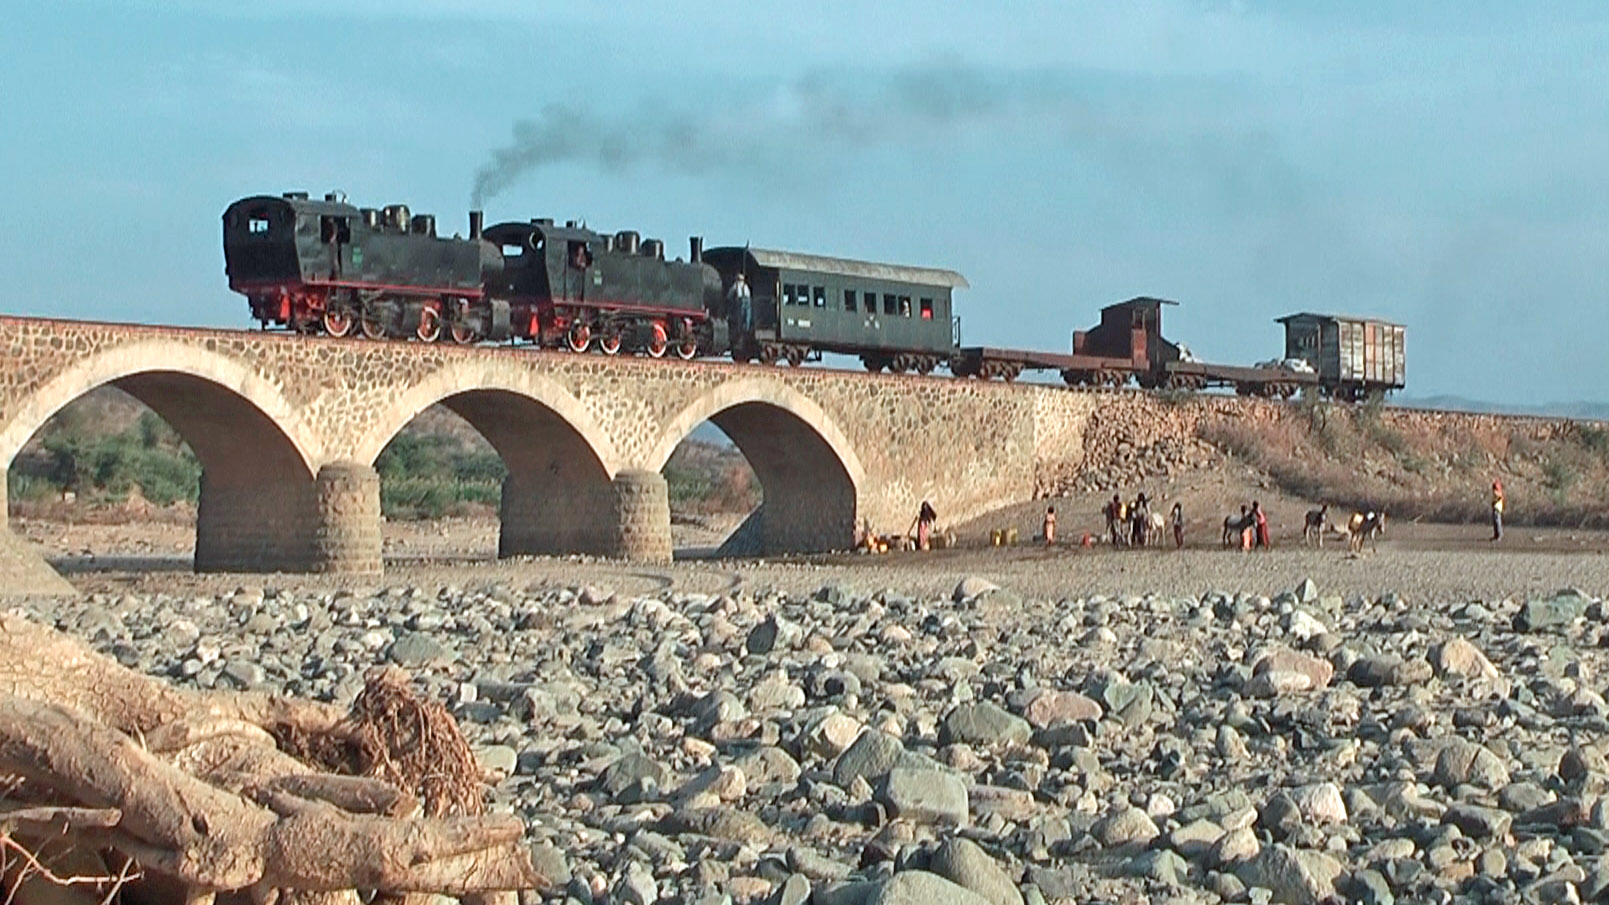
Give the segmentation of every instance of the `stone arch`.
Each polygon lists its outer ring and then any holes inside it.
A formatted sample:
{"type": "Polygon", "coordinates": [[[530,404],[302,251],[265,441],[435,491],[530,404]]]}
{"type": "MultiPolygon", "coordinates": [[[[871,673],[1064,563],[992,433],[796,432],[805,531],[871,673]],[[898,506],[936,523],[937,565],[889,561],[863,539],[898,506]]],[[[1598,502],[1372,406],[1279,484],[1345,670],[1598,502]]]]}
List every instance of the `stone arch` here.
{"type": "Polygon", "coordinates": [[[496,450],[507,468],[500,508],[499,555],[588,553],[607,554],[615,550],[611,482],[620,467],[613,443],[578,399],[558,383],[521,367],[496,368],[480,361],[448,364],[403,392],[375,427],[358,440],[353,456],[359,463],[372,464],[390,440],[424,410],[438,402],[468,421],[496,450]]]}
{"type": "Polygon", "coordinates": [[[194,564],[197,571],[271,571],[304,569],[309,555],[307,537],[312,511],[312,479],[322,446],[275,383],[236,359],[191,344],[149,339],[115,348],[77,362],[29,394],[0,432],[0,454],[7,467],[26,442],[56,412],[93,389],[110,384],[130,394],[166,420],[192,449],[203,467],[194,564]]]}
{"type": "Polygon", "coordinates": [[[647,462],[648,468],[662,469],[677,445],[706,419],[721,428],[744,454],[760,482],[763,496],[758,528],[763,552],[773,554],[847,549],[853,542],[859,495],[865,473],[855,449],[833,419],[813,400],[779,380],[768,378],[746,378],[720,384],[687,405],[668,422],[647,462]]]}

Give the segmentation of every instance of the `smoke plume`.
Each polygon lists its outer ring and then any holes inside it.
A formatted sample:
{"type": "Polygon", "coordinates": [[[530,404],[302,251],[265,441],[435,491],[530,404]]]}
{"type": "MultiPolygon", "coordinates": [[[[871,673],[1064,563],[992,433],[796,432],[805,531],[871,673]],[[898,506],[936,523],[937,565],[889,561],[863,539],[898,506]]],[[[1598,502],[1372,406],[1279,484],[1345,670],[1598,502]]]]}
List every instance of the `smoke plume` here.
{"type": "Polygon", "coordinates": [[[476,173],[472,199],[477,209],[534,171],[550,165],[572,163],[590,164],[605,172],[623,172],[639,166],[652,166],[674,173],[700,175],[721,168],[766,176],[816,155],[838,152],[849,146],[862,151],[900,141],[919,147],[954,138],[957,132],[993,120],[1021,114],[1026,95],[1020,86],[1006,86],[985,74],[952,67],[924,67],[883,76],[853,79],[821,73],[804,77],[759,100],[743,104],[688,108],[650,104],[614,117],[564,104],[549,104],[536,117],[515,122],[510,144],[494,151],[476,173]]]}

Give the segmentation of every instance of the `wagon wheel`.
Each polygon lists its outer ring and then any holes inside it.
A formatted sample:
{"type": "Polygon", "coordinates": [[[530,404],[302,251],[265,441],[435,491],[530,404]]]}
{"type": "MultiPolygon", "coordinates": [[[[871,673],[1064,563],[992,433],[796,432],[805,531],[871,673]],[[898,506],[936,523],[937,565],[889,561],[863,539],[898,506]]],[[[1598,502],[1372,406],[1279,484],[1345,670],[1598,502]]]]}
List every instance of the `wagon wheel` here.
{"type": "Polygon", "coordinates": [[[929,375],[933,372],[937,365],[936,359],[930,356],[923,356],[917,360],[915,371],[924,376],[929,375]]]}
{"type": "Polygon", "coordinates": [[[692,360],[698,354],[698,341],[697,336],[690,323],[684,320],[681,325],[677,344],[675,348],[678,358],[685,360],[692,360]]]}
{"type": "Polygon", "coordinates": [[[786,358],[791,367],[798,367],[802,366],[806,358],[807,350],[805,347],[793,346],[786,349],[786,358]]]}
{"type": "Polygon", "coordinates": [[[1001,376],[1005,382],[1012,382],[1020,375],[1021,369],[1020,365],[1013,363],[1008,363],[1003,365],[1001,376]]]}
{"type": "Polygon", "coordinates": [[[614,356],[620,352],[622,344],[622,338],[618,327],[614,325],[608,325],[600,334],[598,340],[598,347],[605,355],[614,356]]]}
{"type": "Polygon", "coordinates": [[[653,321],[651,337],[646,349],[647,354],[652,358],[658,359],[664,357],[669,348],[669,341],[664,325],[658,321],[653,321]]]}
{"type": "Polygon", "coordinates": [[[421,309],[419,323],[415,331],[418,339],[427,343],[433,343],[440,338],[442,326],[440,313],[435,308],[427,307],[421,309]]]}
{"type": "Polygon", "coordinates": [[[759,363],[769,365],[777,362],[779,349],[772,343],[761,343],[755,358],[759,363]]]}
{"type": "Polygon", "coordinates": [[[587,323],[577,320],[572,323],[565,335],[565,345],[571,351],[577,353],[584,353],[592,341],[592,332],[590,327],[587,323]]]}
{"type": "Polygon", "coordinates": [[[462,323],[453,323],[449,328],[451,336],[454,342],[463,345],[473,344],[479,340],[478,332],[473,326],[462,323]]]}
{"type": "Polygon", "coordinates": [[[326,309],[323,315],[323,322],[324,330],[329,336],[338,338],[348,336],[354,327],[354,319],[350,309],[343,307],[332,307],[326,309]]]}
{"type": "Polygon", "coordinates": [[[380,319],[380,312],[364,310],[357,319],[357,329],[361,330],[367,340],[386,340],[386,321],[380,319]]]}
{"type": "Polygon", "coordinates": [[[876,356],[862,356],[862,364],[869,373],[877,373],[883,370],[884,366],[882,359],[876,356]]]}

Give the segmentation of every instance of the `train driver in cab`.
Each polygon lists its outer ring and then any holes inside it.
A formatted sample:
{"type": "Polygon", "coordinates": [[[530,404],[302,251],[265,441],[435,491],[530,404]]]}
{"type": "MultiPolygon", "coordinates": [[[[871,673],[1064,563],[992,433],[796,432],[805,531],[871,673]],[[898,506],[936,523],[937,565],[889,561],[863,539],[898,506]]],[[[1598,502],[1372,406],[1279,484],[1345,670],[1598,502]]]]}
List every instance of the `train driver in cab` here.
{"type": "Polygon", "coordinates": [[[590,257],[584,242],[571,242],[571,265],[577,269],[583,270],[587,268],[590,262],[590,257]]]}

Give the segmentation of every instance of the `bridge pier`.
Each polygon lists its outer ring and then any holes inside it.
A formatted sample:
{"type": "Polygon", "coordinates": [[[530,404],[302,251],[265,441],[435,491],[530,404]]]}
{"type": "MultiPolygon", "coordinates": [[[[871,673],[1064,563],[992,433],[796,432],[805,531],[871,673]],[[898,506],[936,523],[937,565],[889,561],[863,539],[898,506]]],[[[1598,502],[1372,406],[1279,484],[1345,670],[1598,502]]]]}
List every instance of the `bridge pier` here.
{"type": "Polygon", "coordinates": [[[381,524],[378,475],[373,468],[350,462],[338,462],[323,466],[314,481],[295,484],[238,484],[203,473],[198,509],[194,567],[196,572],[309,572],[335,574],[376,574],[382,570],[381,524]]]}
{"type": "Polygon", "coordinates": [[[330,574],[380,574],[383,569],[383,548],[379,478],[375,468],[350,461],[340,461],[320,467],[314,483],[315,520],[307,571],[330,574]]]}
{"type": "Polygon", "coordinates": [[[622,470],[613,481],[614,504],[611,509],[613,519],[610,555],[623,559],[645,562],[671,562],[673,550],[671,536],[667,481],[660,473],[646,470],[622,470]]]}
{"type": "Polygon", "coordinates": [[[0,468],[0,501],[7,504],[0,507],[0,596],[76,596],[76,590],[58,574],[29,543],[11,532],[8,520],[8,489],[5,470],[0,468]]]}

